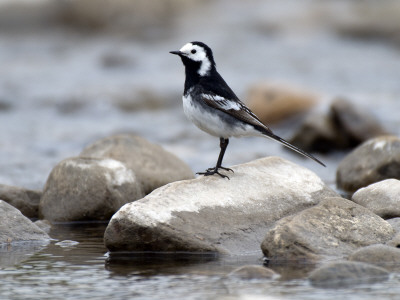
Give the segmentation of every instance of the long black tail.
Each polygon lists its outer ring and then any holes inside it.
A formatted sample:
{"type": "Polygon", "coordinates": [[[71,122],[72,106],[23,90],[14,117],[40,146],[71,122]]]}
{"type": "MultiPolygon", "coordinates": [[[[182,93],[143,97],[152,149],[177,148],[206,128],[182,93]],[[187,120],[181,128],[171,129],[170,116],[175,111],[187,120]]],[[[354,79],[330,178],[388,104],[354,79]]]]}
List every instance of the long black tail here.
{"type": "Polygon", "coordinates": [[[302,150],[291,144],[282,138],[276,135],[270,131],[264,131],[263,129],[263,134],[267,137],[279,142],[290,149],[302,155],[311,159],[325,167],[326,167],[326,165],[312,155],[302,150]]]}

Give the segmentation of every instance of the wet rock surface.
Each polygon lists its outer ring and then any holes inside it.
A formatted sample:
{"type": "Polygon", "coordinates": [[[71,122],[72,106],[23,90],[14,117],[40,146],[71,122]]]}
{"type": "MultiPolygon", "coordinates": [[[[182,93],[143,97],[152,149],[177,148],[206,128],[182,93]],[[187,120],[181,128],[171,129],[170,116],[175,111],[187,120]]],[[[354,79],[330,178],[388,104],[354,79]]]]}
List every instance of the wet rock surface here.
{"type": "Polygon", "coordinates": [[[22,214],[29,218],[38,218],[38,210],[41,194],[43,192],[39,191],[31,190],[18,187],[0,184],[0,199],[6,202],[20,210],[22,214]]]}
{"type": "Polygon", "coordinates": [[[165,150],[160,146],[149,142],[143,138],[132,134],[120,134],[99,140],[88,146],[81,152],[80,157],[111,158],[123,162],[128,168],[134,172],[137,178],[141,183],[143,191],[147,194],[153,190],[168,183],[175,181],[194,178],[194,174],[188,165],[171,153],[165,150]]]}
{"type": "Polygon", "coordinates": [[[400,180],[394,179],[387,179],[382,181],[381,181],[360,189],[355,192],[352,197],[352,201],[369,209],[378,215],[385,219],[392,218],[400,217],[400,180]]]}
{"type": "Polygon", "coordinates": [[[316,287],[327,288],[346,288],[361,284],[369,284],[388,280],[389,276],[389,272],[382,268],[369,264],[358,262],[335,262],[324,265],[311,272],[309,279],[312,285],[316,287]]]}
{"type": "Polygon", "coordinates": [[[389,134],[378,121],[367,109],[357,106],[350,101],[342,98],[339,98],[332,101],[328,113],[324,114],[313,114],[307,117],[299,129],[289,141],[307,151],[316,151],[326,153],[336,150],[350,149],[355,147],[361,143],[375,137],[389,134]]]}
{"type": "Polygon", "coordinates": [[[337,98],[332,102],[330,112],[331,117],[337,127],[338,133],[345,134],[347,137],[349,147],[352,147],[372,138],[383,135],[387,135],[388,133],[370,111],[363,107],[354,105],[351,101],[341,98],[337,98]]]}
{"type": "Polygon", "coordinates": [[[47,242],[50,238],[47,233],[42,230],[21,213],[20,211],[4,201],[0,199],[0,244],[6,243],[11,244],[17,242],[47,242]]]}
{"type": "Polygon", "coordinates": [[[272,260],[299,260],[306,259],[312,261],[320,260],[327,256],[339,257],[347,255],[351,253],[358,248],[369,245],[379,243],[383,243],[391,239],[394,235],[394,231],[390,224],[367,209],[348,200],[337,197],[332,197],[322,201],[316,206],[303,210],[297,214],[286,217],[276,222],[274,226],[266,235],[261,247],[265,256],[272,260]]]}
{"type": "Polygon", "coordinates": [[[142,199],[123,206],[111,219],[105,233],[105,245],[111,251],[209,251],[235,255],[259,252],[259,244],[266,231],[276,220],[316,204],[323,198],[337,195],[328,187],[313,172],[275,156],[232,167],[235,173],[230,175],[230,180],[216,176],[200,177],[196,179],[171,183],[156,190],[142,199]]]}
{"type": "Polygon", "coordinates": [[[337,186],[345,191],[352,193],[360,188],[368,186],[370,184],[391,178],[400,179],[400,138],[393,136],[382,136],[367,141],[360,145],[346,156],[340,163],[337,170],[336,177],[337,186]]]}
{"type": "Polygon", "coordinates": [[[376,245],[371,245],[357,250],[348,257],[349,261],[354,261],[363,262],[375,265],[383,268],[390,271],[400,271],[400,249],[395,247],[390,246],[381,244],[374,244],[376,245]]]}
{"type": "Polygon", "coordinates": [[[107,220],[123,205],[129,202],[142,198],[144,195],[140,184],[136,178],[134,173],[130,170],[122,163],[113,159],[89,158],[76,157],[64,160],[54,167],[45,185],[39,208],[40,217],[52,221],[64,221],[107,220]]]}
{"type": "Polygon", "coordinates": [[[310,152],[314,151],[324,153],[328,153],[337,148],[341,149],[346,147],[347,141],[342,135],[338,135],[333,122],[328,116],[322,114],[318,114],[314,113],[306,117],[303,123],[301,124],[299,129],[289,141],[291,143],[305,150],[310,152]]]}

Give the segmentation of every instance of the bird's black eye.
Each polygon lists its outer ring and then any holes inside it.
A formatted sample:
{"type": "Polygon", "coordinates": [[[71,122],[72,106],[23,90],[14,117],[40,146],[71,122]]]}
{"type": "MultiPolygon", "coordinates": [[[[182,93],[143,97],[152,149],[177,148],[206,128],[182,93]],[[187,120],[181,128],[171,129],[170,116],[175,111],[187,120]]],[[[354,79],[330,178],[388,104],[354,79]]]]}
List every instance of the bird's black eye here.
{"type": "Polygon", "coordinates": [[[197,52],[194,48],[192,51],[191,49],[191,53],[194,54],[197,52]]]}

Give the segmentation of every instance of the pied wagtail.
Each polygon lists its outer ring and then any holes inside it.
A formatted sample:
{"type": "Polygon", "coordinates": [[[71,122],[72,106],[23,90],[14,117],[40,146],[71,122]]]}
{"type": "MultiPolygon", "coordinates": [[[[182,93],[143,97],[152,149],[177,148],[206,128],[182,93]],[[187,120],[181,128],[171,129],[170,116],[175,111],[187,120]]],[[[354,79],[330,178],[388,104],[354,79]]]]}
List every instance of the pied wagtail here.
{"type": "Polygon", "coordinates": [[[217,71],[212,51],[208,46],[201,42],[195,41],[184,45],[179,51],[171,51],[170,53],[180,56],[185,68],[185,73],[186,77],[184,86],[183,101],[183,107],[185,115],[198,127],[202,130],[212,135],[220,138],[220,153],[215,167],[210,168],[203,172],[196,173],[205,176],[216,174],[229,179],[226,175],[219,173],[219,169],[234,171],[231,169],[222,167],[222,162],[230,137],[253,136],[261,136],[270,138],[279,142],[285,146],[325,166],[322,162],[313,156],[298,148],[273,133],[270,128],[263,124],[254,113],[241,102],[217,71]]]}

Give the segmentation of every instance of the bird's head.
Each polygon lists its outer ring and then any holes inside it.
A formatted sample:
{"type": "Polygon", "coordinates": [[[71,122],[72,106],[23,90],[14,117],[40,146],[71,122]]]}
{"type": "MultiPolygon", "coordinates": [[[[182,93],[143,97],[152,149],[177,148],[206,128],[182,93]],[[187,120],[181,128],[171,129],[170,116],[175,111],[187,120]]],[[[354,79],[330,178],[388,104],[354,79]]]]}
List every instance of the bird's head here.
{"type": "Polygon", "coordinates": [[[186,68],[190,68],[192,71],[196,71],[197,75],[204,76],[208,75],[211,70],[215,67],[215,62],[213,56],[212,50],[204,43],[195,41],[196,42],[191,42],[186,44],[178,51],[170,51],[171,54],[179,55],[181,57],[182,61],[186,68]]]}

